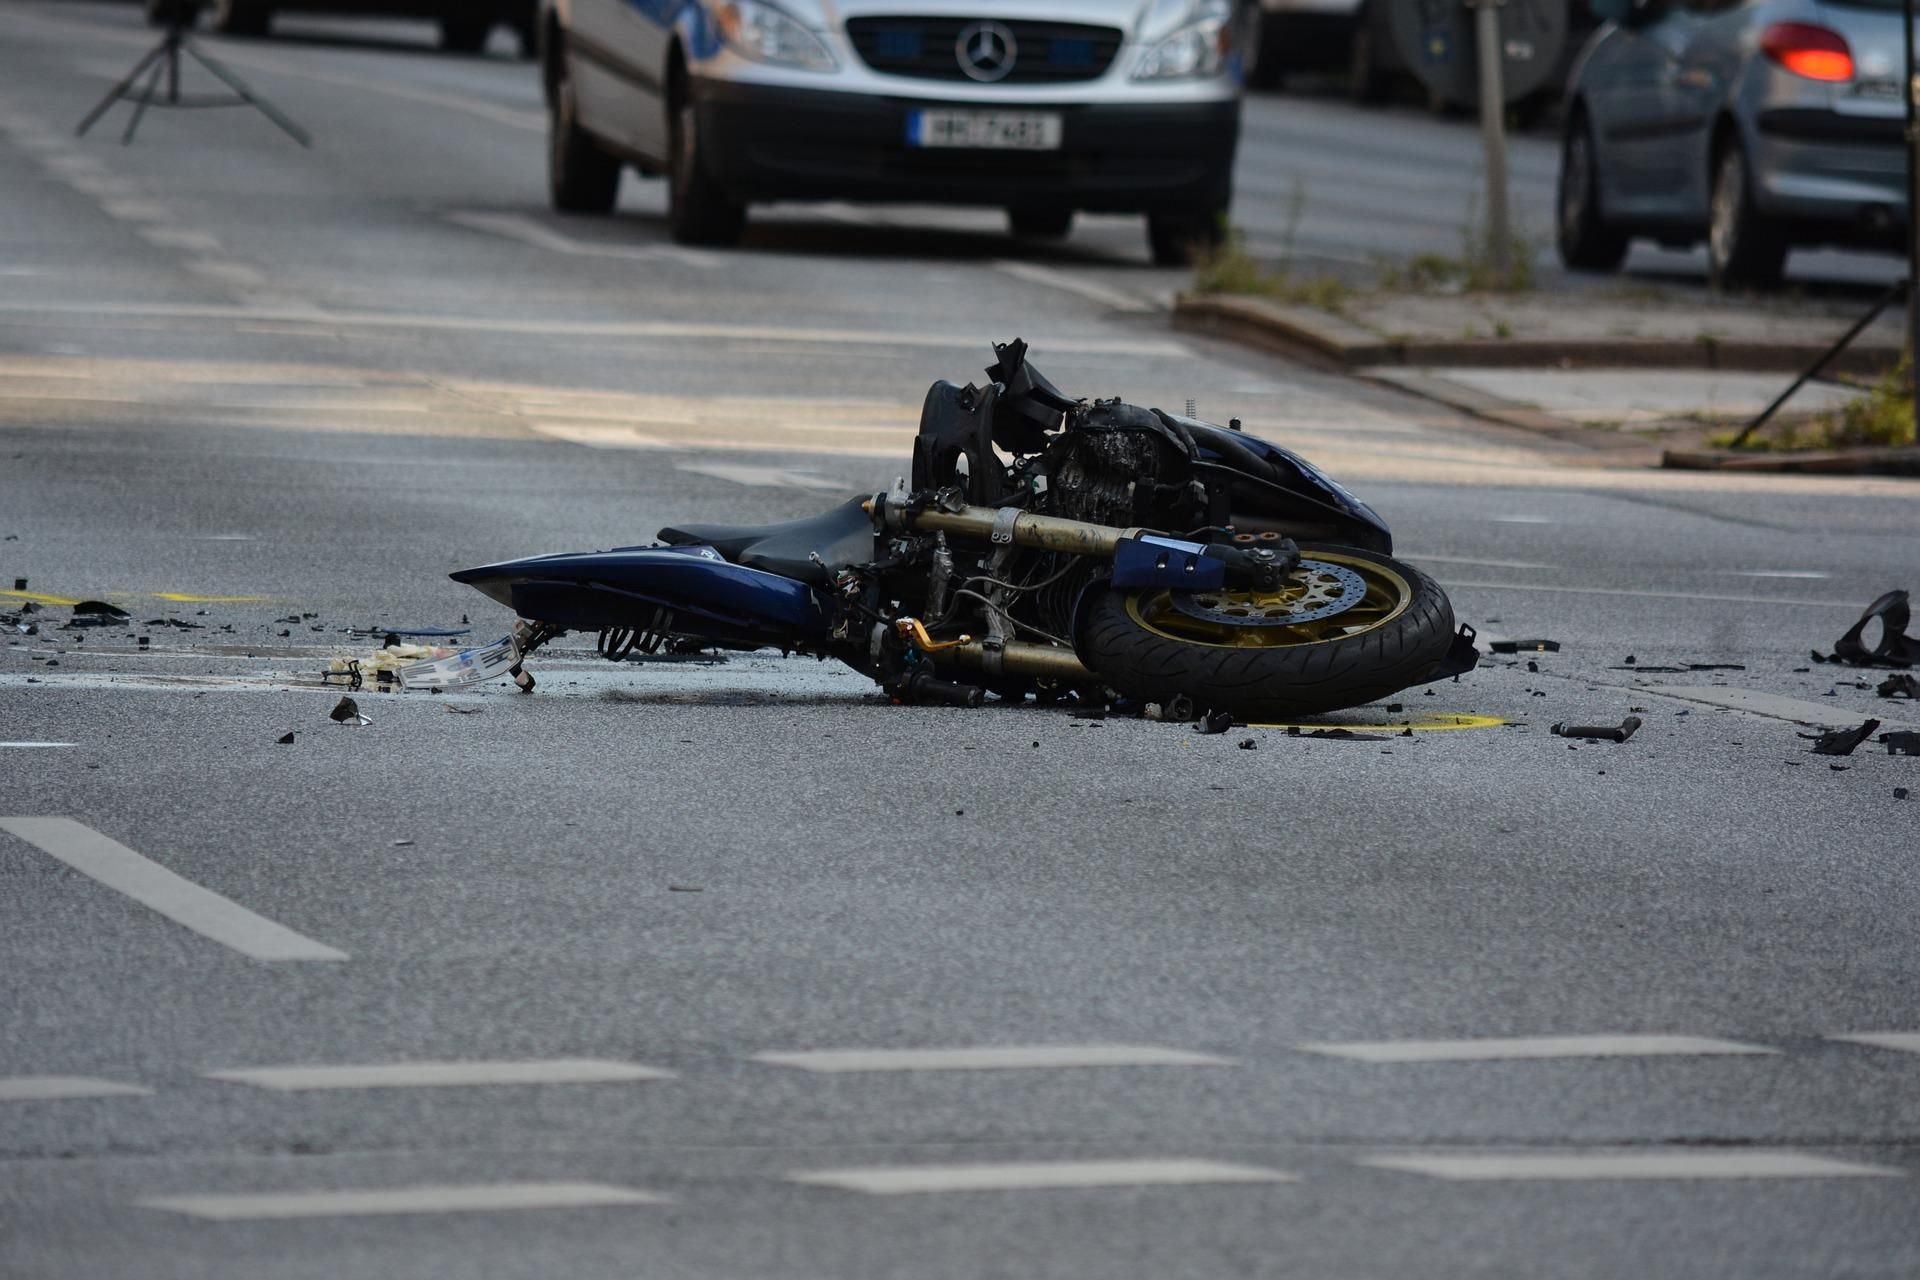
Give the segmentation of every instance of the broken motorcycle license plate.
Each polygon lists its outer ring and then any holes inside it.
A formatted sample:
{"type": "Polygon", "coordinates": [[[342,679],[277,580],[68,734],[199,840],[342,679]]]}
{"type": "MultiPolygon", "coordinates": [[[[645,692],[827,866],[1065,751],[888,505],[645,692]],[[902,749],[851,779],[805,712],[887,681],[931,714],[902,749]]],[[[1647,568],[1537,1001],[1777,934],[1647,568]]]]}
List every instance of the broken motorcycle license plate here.
{"type": "Polygon", "coordinates": [[[441,659],[407,666],[399,670],[398,677],[403,688],[447,688],[476,683],[508,674],[519,662],[522,655],[513,638],[508,636],[488,645],[465,649],[441,659]]]}

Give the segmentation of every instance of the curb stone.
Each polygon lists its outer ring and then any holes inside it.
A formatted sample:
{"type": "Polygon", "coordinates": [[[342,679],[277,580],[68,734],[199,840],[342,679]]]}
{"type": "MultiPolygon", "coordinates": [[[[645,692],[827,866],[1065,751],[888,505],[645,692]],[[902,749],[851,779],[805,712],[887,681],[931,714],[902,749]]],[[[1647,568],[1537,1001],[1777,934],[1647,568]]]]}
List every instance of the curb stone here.
{"type": "Polygon", "coordinates": [[[1660,464],[1664,469],[1847,475],[1920,476],[1920,446],[1892,446],[1841,450],[1767,453],[1736,452],[1728,450],[1694,451],[1664,450],[1660,464]]]}

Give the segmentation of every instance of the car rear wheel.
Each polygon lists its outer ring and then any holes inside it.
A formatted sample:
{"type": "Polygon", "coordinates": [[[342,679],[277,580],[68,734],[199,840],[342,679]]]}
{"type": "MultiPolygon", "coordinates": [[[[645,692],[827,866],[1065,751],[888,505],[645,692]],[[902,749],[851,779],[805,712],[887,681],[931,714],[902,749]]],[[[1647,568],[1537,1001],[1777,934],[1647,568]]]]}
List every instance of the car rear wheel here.
{"type": "Polygon", "coordinates": [[[550,115],[549,168],[550,197],[553,208],[564,213],[606,215],[615,208],[622,169],[621,162],[603,151],[595,139],[580,126],[575,89],[566,68],[564,51],[556,50],[550,115]]]}
{"type": "Polygon", "coordinates": [[[267,5],[251,0],[215,0],[212,24],[213,30],[224,35],[263,36],[268,33],[271,22],[271,10],[267,5]]]}
{"type": "Polygon", "coordinates": [[[671,235],[677,243],[723,247],[738,244],[744,233],[748,213],[743,203],[733,199],[707,172],[696,112],[690,99],[679,103],[672,120],[669,217],[671,235]]]}
{"type": "Polygon", "coordinates": [[[1147,231],[1152,260],[1156,266],[1191,266],[1198,256],[1222,243],[1225,237],[1226,211],[1222,209],[1191,213],[1150,214],[1147,219],[1147,231]]]}
{"type": "Polygon", "coordinates": [[[1708,241],[1710,276],[1715,289],[1775,287],[1782,277],[1789,248],[1784,232],[1754,205],[1747,160],[1737,139],[1729,139],[1717,156],[1711,182],[1708,241]]]}
{"type": "Polygon", "coordinates": [[[1572,270],[1610,272],[1618,269],[1627,252],[1630,236],[1605,222],[1600,199],[1598,164],[1591,126],[1584,113],[1570,120],[1565,134],[1556,200],[1556,242],[1562,262],[1572,270]]]}
{"type": "Polygon", "coordinates": [[[1074,210],[1055,208],[1026,208],[1014,207],[1007,211],[1009,226],[1014,235],[1025,238],[1062,240],[1070,234],[1075,216],[1074,210]]]}
{"type": "Polygon", "coordinates": [[[441,49],[449,53],[474,54],[484,50],[493,24],[491,14],[475,15],[467,11],[443,16],[439,24],[441,49]]]}

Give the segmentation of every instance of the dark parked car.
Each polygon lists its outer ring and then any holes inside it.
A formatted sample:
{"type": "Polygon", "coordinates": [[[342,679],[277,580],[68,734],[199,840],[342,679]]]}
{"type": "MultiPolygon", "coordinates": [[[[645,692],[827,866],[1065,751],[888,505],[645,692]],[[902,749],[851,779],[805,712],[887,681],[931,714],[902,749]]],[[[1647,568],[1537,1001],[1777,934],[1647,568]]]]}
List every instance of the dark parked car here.
{"type": "Polygon", "coordinates": [[[1824,244],[1889,249],[1902,245],[1907,209],[1901,0],[1594,0],[1608,24],[1591,40],[1570,78],[1556,219],[1559,254],[1568,267],[1603,271],[1617,269],[1635,235],[1680,248],[1707,241],[1712,276],[1717,284],[1763,286],[1778,282],[1791,248],[1824,244]]]}
{"type": "Polygon", "coordinates": [[[204,0],[145,0],[147,18],[157,26],[179,17],[193,18],[201,8],[211,8],[213,29],[225,35],[267,35],[275,12],[330,13],[433,20],[439,23],[441,48],[457,52],[477,52],[483,49],[495,25],[506,25],[516,33],[522,55],[531,58],[535,51],[535,0],[204,0]]]}

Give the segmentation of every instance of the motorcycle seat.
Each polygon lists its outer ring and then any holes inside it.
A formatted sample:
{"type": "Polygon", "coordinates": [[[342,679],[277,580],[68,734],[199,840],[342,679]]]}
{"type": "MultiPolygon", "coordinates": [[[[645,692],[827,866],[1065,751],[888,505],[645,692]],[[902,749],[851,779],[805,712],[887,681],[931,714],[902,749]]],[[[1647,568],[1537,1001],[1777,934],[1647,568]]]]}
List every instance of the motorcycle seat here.
{"type": "Polygon", "coordinates": [[[871,563],[875,559],[873,523],[863,505],[868,499],[862,495],[825,513],[793,521],[761,526],[689,525],[662,528],[657,537],[672,546],[705,545],[714,547],[726,561],[817,586],[827,586],[832,573],[849,566],[871,563]]]}

